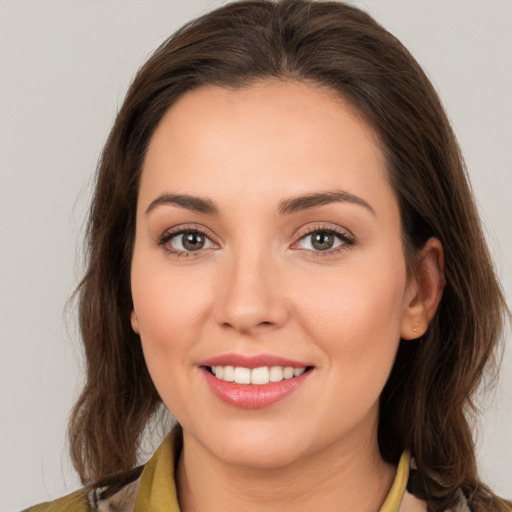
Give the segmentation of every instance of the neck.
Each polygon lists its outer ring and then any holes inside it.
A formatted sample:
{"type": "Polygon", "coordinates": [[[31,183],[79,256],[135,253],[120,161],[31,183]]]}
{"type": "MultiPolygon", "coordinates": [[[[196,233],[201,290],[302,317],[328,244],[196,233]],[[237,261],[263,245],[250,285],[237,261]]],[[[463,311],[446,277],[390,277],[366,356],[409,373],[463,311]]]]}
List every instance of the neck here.
{"type": "Polygon", "coordinates": [[[288,510],[299,512],[315,510],[339,512],[356,510],[360,512],[377,512],[385,499],[392,484],[396,468],[384,462],[380,455],[375,434],[364,442],[351,447],[349,442],[338,442],[313,455],[307,455],[283,467],[265,469],[233,466],[215,457],[185,431],[183,450],[177,467],[177,484],[181,512],[227,512],[243,510],[249,512],[265,510],[270,512],[288,510]]]}

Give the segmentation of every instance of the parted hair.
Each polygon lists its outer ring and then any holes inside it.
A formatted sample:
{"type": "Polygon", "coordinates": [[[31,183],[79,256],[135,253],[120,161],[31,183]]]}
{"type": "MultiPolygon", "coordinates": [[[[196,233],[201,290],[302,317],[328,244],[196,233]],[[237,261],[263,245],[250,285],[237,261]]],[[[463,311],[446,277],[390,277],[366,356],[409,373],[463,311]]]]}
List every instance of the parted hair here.
{"type": "Polygon", "coordinates": [[[160,46],[138,72],[119,111],[99,162],[86,233],[87,270],[76,292],[79,320],[87,367],[85,385],[70,417],[69,432],[72,460],[83,482],[112,481],[138,464],[138,450],[147,425],[162,405],[147,369],[139,337],[132,330],[130,320],[131,307],[130,270],[134,242],[136,205],[142,164],[151,137],[166,111],[186,92],[204,86],[244,87],[261,80],[295,80],[321,85],[338,94],[376,131],[386,162],[389,179],[399,200],[404,248],[408,270],[414,271],[415,254],[430,237],[437,237],[444,247],[446,285],[437,313],[422,338],[401,341],[393,369],[380,398],[379,446],[384,459],[395,464],[404,448],[410,450],[420,471],[420,486],[431,511],[445,510],[456,503],[458,488],[465,493],[473,512],[506,510],[504,505],[478,477],[472,425],[476,394],[483,377],[497,371],[496,353],[507,311],[503,295],[492,264],[459,147],[437,93],[416,61],[400,42],[363,11],[343,3],[295,0],[271,1],[234,1],[186,24],[160,46]]]}

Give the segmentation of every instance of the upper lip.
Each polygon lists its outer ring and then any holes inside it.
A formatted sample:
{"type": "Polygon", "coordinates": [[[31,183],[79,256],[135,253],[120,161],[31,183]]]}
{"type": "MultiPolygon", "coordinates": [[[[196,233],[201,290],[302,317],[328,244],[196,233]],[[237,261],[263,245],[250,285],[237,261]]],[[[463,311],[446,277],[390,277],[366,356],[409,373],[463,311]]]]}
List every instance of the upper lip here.
{"type": "Polygon", "coordinates": [[[205,360],[200,363],[200,366],[226,366],[243,367],[252,369],[260,367],[272,367],[277,366],[286,367],[301,368],[311,366],[310,364],[303,362],[279,356],[268,354],[247,355],[231,353],[221,355],[212,357],[205,360]]]}

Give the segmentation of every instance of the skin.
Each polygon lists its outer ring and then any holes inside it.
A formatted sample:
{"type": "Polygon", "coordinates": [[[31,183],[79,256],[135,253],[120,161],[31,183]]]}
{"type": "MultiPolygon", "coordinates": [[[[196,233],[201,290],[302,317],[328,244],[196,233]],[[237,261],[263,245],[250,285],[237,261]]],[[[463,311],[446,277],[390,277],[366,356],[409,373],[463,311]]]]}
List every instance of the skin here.
{"type": "Polygon", "coordinates": [[[216,87],[200,88],[181,97],[159,124],[148,149],[141,177],[132,268],[133,328],[140,335],[148,368],[164,403],[184,428],[184,446],[177,473],[179,501],[183,511],[277,510],[378,511],[394,479],[395,468],[383,462],[377,445],[378,399],[392,367],[400,338],[414,339],[424,333],[442,294],[442,249],[437,239],[430,239],[419,255],[416,277],[408,279],[402,244],[399,208],[374,131],[339,98],[323,88],[303,83],[270,81],[235,90],[216,87]],[[304,384],[285,399],[263,409],[242,409],[222,402],[208,389],[200,362],[225,353],[272,354],[304,362],[314,367],[304,384]],[[279,215],[279,203],[294,197],[333,190],[349,192],[369,205],[338,201],[279,215]],[[219,214],[203,213],[155,199],[169,193],[198,196],[215,203],[219,214]],[[180,228],[202,230],[208,238],[201,251],[172,253],[183,248],[180,235],[161,243],[171,229],[180,228]],[[353,243],[336,238],[334,250],[316,250],[307,232],[334,228],[353,243]]]}

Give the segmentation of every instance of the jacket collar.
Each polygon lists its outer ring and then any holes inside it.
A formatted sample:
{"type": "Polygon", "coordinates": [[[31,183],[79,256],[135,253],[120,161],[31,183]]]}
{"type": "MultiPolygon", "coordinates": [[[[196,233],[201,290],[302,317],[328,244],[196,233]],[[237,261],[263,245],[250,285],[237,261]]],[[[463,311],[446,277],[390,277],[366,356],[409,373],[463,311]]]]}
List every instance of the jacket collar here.
{"type": "MultiPolygon", "coordinates": [[[[145,466],[139,478],[122,489],[117,493],[105,500],[98,501],[95,509],[99,511],[108,510],[114,510],[121,512],[180,512],[175,481],[175,471],[182,447],[182,429],[176,426],[171,431],[145,466]]],[[[427,503],[407,491],[410,468],[415,466],[414,460],[410,456],[408,452],[404,452],[400,459],[392,486],[379,512],[427,512],[427,503]]],[[[455,510],[459,512],[471,512],[463,495],[461,494],[460,502],[455,510]]]]}

